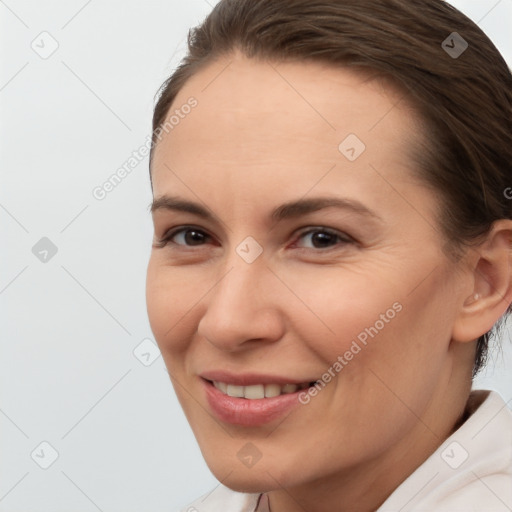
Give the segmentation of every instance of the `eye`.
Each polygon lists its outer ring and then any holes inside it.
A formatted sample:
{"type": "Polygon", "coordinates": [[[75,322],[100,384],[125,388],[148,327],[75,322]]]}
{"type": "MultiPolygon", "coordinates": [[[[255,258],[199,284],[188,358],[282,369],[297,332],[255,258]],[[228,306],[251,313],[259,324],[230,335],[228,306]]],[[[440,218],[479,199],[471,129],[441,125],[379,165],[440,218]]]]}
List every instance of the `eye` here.
{"type": "Polygon", "coordinates": [[[301,248],[312,249],[327,249],[340,244],[347,244],[354,243],[353,239],[347,235],[327,228],[318,227],[316,228],[311,228],[299,234],[298,241],[293,244],[301,248]]]}
{"type": "Polygon", "coordinates": [[[203,245],[208,242],[212,242],[212,237],[200,229],[192,226],[188,226],[173,230],[164,235],[164,237],[156,242],[156,247],[163,247],[169,244],[188,247],[203,245]]]}
{"type": "MultiPolygon", "coordinates": [[[[299,234],[297,241],[292,245],[295,247],[309,249],[328,249],[337,245],[354,243],[354,240],[349,236],[331,229],[322,227],[311,228],[299,234]]],[[[201,229],[193,226],[188,226],[175,229],[167,233],[159,240],[154,244],[158,247],[164,247],[170,244],[185,247],[191,247],[204,245],[213,241],[213,238],[201,229]]]]}

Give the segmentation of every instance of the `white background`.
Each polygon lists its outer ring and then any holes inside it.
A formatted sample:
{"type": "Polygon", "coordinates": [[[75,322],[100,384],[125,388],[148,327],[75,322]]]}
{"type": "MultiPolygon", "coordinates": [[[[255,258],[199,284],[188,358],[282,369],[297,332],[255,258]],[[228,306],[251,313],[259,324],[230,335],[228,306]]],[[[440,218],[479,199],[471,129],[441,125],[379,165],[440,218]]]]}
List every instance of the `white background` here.
{"type": "MultiPolygon", "coordinates": [[[[1,334],[2,338],[0,414],[1,433],[0,511],[16,512],[173,511],[217,484],[208,470],[176,400],[161,357],[146,367],[132,353],[145,338],[153,339],[146,316],[144,288],[152,231],[148,206],[151,199],[147,157],[102,202],[94,198],[91,190],[106,181],[150,135],[153,101],[156,90],[182,57],[187,29],[201,21],[212,7],[204,0],[132,1],[0,1],[2,53],[0,68],[0,226],[3,252],[0,268],[1,334]],[[59,43],[57,51],[44,60],[30,46],[44,30],[59,43]],[[59,251],[44,264],[31,251],[43,236],[49,238],[59,251]],[[60,455],[47,470],[37,465],[51,462],[52,449],[42,443],[46,440],[60,455]]],[[[476,20],[511,63],[512,0],[459,0],[452,3],[476,20]]],[[[504,355],[496,354],[489,368],[478,381],[476,386],[497,389],[506,400],[512,400],[512,352],[506,339],[504,355]]]]}

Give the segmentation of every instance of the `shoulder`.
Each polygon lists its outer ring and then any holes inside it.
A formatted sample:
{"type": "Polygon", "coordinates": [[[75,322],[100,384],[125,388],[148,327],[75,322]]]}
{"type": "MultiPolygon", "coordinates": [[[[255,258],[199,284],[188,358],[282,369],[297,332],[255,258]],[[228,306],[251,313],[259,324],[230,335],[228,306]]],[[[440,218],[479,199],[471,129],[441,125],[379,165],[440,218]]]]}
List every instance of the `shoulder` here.
{"type": "Polygon", "coordinates": [[[181,509],[180,512],[253,512],[256,508],[260,494],[251,494],[239,493],[231,490],[224,486],[220,485],[216,488],[202,496],[187,506],[181,509]]]}

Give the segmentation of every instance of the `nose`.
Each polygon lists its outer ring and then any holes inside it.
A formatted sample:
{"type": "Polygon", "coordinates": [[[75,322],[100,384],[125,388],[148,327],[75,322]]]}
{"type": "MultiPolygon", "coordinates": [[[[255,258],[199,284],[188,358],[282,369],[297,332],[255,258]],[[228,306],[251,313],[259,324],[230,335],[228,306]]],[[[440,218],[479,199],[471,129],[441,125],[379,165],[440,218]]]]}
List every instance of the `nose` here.
{"type": "Polygon", "coordinates": [[[280,299],[283,295],[283,289],[279,290],[274,277],[263,261],[254,262],[248,265],[244,260],[236,263],[224,275],[205,298],[205,311],[198,324],[198,334],[220,349],[231,352],[242,350],[253,345],[249,342],[263,342],[270,343],[279,340],[284,334],[284,322],[280,299]]]}

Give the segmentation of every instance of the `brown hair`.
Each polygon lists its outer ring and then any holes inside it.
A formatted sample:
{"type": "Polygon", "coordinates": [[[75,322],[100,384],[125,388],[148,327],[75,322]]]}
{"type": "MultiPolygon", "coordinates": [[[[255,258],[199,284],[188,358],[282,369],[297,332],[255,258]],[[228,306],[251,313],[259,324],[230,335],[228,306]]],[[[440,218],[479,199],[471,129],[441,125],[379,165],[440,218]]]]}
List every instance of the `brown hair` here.
{"type": "MultiPolygon", "coordinates": [[[[491,41],[474,22],[443,0],[221,0],[200,26],[191,29],[188,36],[188,53],[179,66],[160,88],[153,118],[153,135],[150,164],[160,129],[177,94],[189,78],[199,69],[219,57],[238,50],[248,57],[275,61],[310,60],[374,71],[400,85],[409,100],[417,109],[425,129],[423,144],[409,148],[419,176],[441,196],[443,205],[439,215],[439,226],[446,240],[445,247],[457,259],[461,248],[469,246],[487,233],[496,219],[512,218],[512,196],[506,193],[512,183],[512,75],[504,59],[491,41]]],[[[489,340],[502,324],[505,314],[489,332],[478,338],[473,375],[482,367],[486,359],[489,340]]]]}

